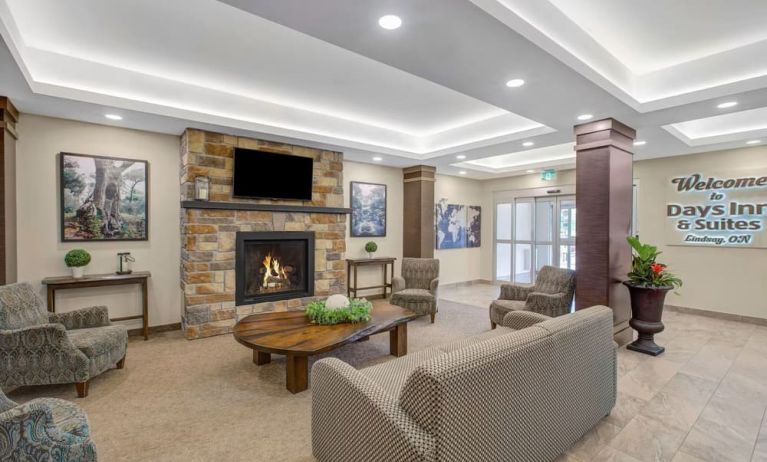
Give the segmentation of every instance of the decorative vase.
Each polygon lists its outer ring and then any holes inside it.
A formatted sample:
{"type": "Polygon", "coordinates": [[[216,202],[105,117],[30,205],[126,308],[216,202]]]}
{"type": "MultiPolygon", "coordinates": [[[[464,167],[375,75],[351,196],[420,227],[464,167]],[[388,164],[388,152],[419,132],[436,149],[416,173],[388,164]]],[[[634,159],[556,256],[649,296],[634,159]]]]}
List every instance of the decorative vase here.
{"type": "Polygon", "coordinates": [[[654,335],[663,331],[665,326],[661,323],[665,298],[669,290],[674,288],[670,286],[664,287],[644,287],[633,285],[628,282],[622,283],[628,287],[630,294],[632,313],[632,317],[629,322],[630,326],[638,332],[638,339],[627,346],[628,349],[650,355],[657,356],[664,352],[665,348],[656,344],[654,340],[654,335]]]}
{"type": "Polygon", "coordinates": [[[84,273],[84,267],[71,267],[72,273],[72,277],[78,279],[83,277],[84,273]]]}

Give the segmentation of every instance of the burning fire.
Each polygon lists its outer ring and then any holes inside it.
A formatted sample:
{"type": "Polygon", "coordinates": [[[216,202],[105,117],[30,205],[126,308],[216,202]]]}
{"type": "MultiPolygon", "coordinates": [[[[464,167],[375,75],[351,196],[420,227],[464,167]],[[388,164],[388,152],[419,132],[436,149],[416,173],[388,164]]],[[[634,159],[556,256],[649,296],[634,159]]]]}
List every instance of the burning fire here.
{"type": "Polygon", "coordinates": [[[263,278],[262,287],[266,288],[270,286],[270,282],[275,283],[274,279],[279,280],[276,282],[282,284],[288,279],[284,269],[277,258],[273,258],[271,254],[267,254],[262,263],[265,269],[263,278]]]}

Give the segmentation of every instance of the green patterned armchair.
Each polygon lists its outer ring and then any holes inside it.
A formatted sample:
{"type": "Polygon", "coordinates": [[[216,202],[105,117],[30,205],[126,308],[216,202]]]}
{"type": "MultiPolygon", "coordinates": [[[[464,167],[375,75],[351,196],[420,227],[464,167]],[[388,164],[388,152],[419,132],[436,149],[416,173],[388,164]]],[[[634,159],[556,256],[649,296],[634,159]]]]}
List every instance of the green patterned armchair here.
{"type": "Polygon", "coordinates": [[[489,314],[492,328],[495,329],[496,325],[502,324],[506,314],[513,311],[530,311],[552,317],[561,316],[570,312],[570,307],[572,303],[575,290],[575,271],[551,266],[543,266],[539,271],[534,285],[527,286],[511,284],[502,284],[500,298],[492,302],[489,309],[489,314]]]}
{"type": "Polygon", "coordinates": [[[402,264],[401,277],[395,277],[392,282],[392,293],[390,301],[393,305],[404,307],[420,315],[430,314],[432,323],[434,323],[437,309],[439,274],[439,260],[426,258],[404,258],[402,264]]]}
{"type": "Polygon", "coordinates": [[[60,399],[46,398],[35,399],[23,404],[19,405],[7,398],[0,389],[0,461],[55,462],[91,462],[97,460],[96,448],[91,440],[87,417],[79,407],[72,403],[60,399]]]}
{"type": "Polygon", "coordinates": [[[19,386],[75,383],[79,397],[87,396],[90,379],[114,366],[119,369],[123,368],[127,345],[127,329],[123,326],[111,325],[106,306],[96,306],[64,313],[48,313],[41,299],[28,282],[0,286],[0,387],[6,388],[19,386]]]}

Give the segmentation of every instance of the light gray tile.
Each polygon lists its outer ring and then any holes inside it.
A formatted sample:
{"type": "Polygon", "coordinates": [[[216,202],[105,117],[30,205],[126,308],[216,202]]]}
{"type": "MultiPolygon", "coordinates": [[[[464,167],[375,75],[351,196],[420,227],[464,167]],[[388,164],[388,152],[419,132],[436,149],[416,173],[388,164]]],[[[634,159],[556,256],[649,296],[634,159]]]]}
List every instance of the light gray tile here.
{"type": "Polygon", "coordinates": [[[752,462],[767,462],[767,412],[766,412],[762,422],[761,430],[759,435],[755,446],[752,458],[752,462]]]}
{"type": "Polygon", "coordinates": [[[648,462],[656,462],[671,461],[685,437],[685,432],[640,414],[628,424],[609,444],[613,448],[628,454],[641,461],[648,462]]]}
{"type": "Polygon", "coordinates": [[[605,418],[606,421],[613,424],[622,429],[638,414],[643,407],[647,405],[647,401],[635,397],[631,395],[619,392],[617,396],[616,403],[609,416],[605,418]]]}
{"type": "Polygon", "coordinates": [[[680,372],[711,380],[719,380],[724,377],[736,358],[741,348],[724,345],[719,342],[712,343],[710,341],[680,369],[680,372]]]}
{"type": "Polygon", "coordinates": [[[650,400],[674,376],[682,364],[669,361],[659,358],[652,358],[641,363],[630,372],[626,374],[618,380],[618,390],[622,392],[644,400],[650,400]]]}
{"type": "Polygon", "coordinates": [[[641,408],[641,413],[646,416],[658,420],[682,430],[686,431],[691,428],[705,407],[718,384],[713,381],[681,373],[677,373],[647,404],[641,408]]]}
{"type": "Polygon", "coordinates": [[[609,446],[606,446],[598,453],[592,458],[590,462],[640,462],[639,460],[631,456],[609,446]]]}
{"type": "Polygon", "coordinates": [[[687,436],[680,450],[701,460],[708,462],[748,462],[751,457],[757,434],[747,435],[735,428],[721,422],[712,421],[707,419],[700,419],[691,430],[687,436]]]}
{"type": "Polygon", "coordinates": [[[673,462],[706,462],[696,457],[690,455],[682,451],[677,451],[672,461],[673,462]]]}
{"type": "Polygon", "coordinates": [[[597,454],[620,432],[620,428],[610,423],[603,419],[603,420],[587,433],[565,453],[583,461],[590,461],[597,454]]]}

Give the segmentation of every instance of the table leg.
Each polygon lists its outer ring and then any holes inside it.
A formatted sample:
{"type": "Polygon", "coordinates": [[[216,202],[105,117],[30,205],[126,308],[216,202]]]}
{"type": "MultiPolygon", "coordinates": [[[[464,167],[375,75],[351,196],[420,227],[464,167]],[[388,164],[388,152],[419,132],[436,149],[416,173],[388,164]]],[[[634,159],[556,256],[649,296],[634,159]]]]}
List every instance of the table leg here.
{"type": "Polygon", "coordinates": [[[347,297],[351,297],[351,262],[347,262],[347,297]]]}
{"type": "Polygon", "coordinates": [[[305,390],[308,388],[308,356],[287,355],[286,376],[286,387],[291,393],[295,394],[305,390]]]}
{"type": "Polygon", "coordinates": [[[394,294],[393,293],[393,288],[394,268],[394,261],[391,262],[390,273],[390,277],[389,282],[390,286],[389,287],[390,291],[390,295],[394,294]]]}
{"type": "Polygon", "coordinates": [[[269,353],[262,352],[254,349],[253,354],[253,362],[257,365],[263,365],[271,362],[271,354],[269,353]]]}
{"type": "Polygon", "coordinates": [[[148,324],[148,283],[146,279],[143,279],[141,284],[142,296],[142,310],[143,318],[142,316],[143,329],[144,341],[148,340],[149,331],[148,324]]]}
{"type": "Polygon", "coordinates": [[[47,308],[49,312],[55,312],[55,289],[49,285],[48,287],[47,285],[47,308]]]}
{"type": "Polygon", "coordinates": [[[407,323],[403,323],[398,325],[390,331],[390,354],[397,357],[403,356],[407,354],[407,323]]]}
{"type": "Polygon", "coordinates": [[[354,294],[353,298],[357,298],[358,277],[358,265],[354,265],[354,294]]]}

